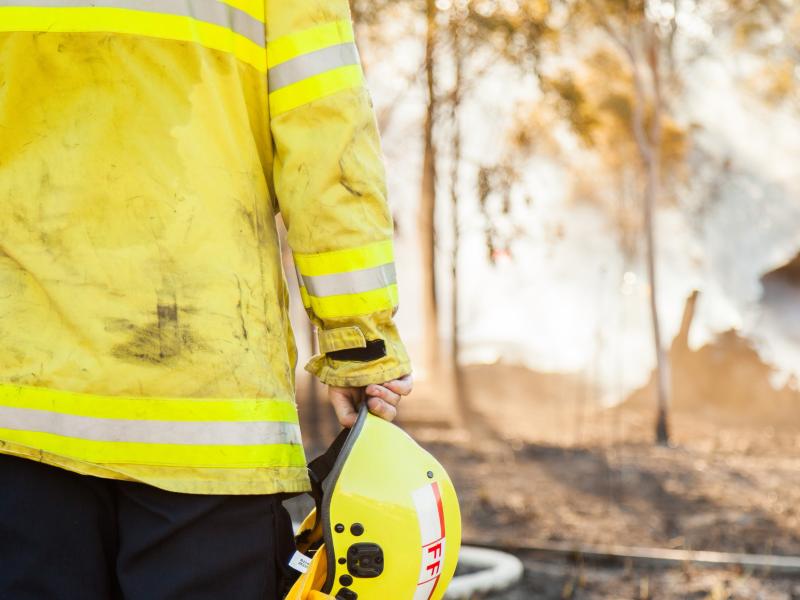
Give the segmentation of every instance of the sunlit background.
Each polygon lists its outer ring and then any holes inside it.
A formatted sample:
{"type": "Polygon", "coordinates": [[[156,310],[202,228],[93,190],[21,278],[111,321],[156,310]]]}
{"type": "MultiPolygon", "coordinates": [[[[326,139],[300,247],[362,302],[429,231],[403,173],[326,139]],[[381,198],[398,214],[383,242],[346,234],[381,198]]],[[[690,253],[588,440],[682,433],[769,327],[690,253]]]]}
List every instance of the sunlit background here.
{"type": "MultiPolygon", "coordinates": [[[[462,495],[466,533],[471,543],[539,547],[555,541],[786,555],[800,555],[800,6],[793,0],[457,0],[352,0],[358,38],[383,136],[392,208],[396,221],[401,304],[397,319],[414,359],[419,388],[403,407],[403,423],[453,470],[462,495]],[[659,406],[665,418],[657,440],[659,406]]],[[[524,584],[498,598],[800,598],[800,589],[791,579],[741,569],[615,568],[539,562],[520,550],[528,569],[524,584]]],[[[300,374],[301,406],[318,447],[334,432],[318,391],[300,374]]],[[[301,358],[309,356],[311,335],[298,313],[301,358]]]]}

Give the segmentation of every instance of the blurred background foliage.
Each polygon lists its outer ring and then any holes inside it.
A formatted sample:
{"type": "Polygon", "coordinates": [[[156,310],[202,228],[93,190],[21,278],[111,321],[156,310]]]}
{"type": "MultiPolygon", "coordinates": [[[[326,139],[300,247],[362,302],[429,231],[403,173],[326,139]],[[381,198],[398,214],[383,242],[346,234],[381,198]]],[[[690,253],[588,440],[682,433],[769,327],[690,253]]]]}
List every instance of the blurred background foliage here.
{"type": "MultiPolygon", "coordinates": [[[[657,414],[656,439],[664,445],[669,439],[667,414],[672,386],[668,351],[671,340],[661,321],[660,259],[656,221],[661,207],[678,208],[690,222],[713,204],[721,180],[731,168],[730,159],[701,143],[706,129],[688,107],[699,99],[695,79],[698,63],[733,58],[742,67],[731,73],[732,84],[761,104],[775,110],[798,112],[800,7],[788,0],[417,0],[374,1],[353,0],[353,14],[369,61],[403,61],[415,51],[391,50],[392,43],[414,40],[424,48],[415,56],[416,68],[407,70],[408,84],[424,90],[418,130],[404,133],[422,140],[415,241],[420,249],[420,316],[424,333],[417,356],[425,373],[450,370],[456,396],[464,393],[459,380],[459,300],[461,229],[458,204],[478,203],[488,262],[512,258],[514,241],[527,236],[525,212],[535,200],[537,184],[527,177],[531,162],[544,157],[568,172],[567,193],[573,203],[588,203],[606,216],[621,258],[630,265],[641,259],[646,282],[654,361],[657,414]],[[503,96],[503,85],[528,88],[532,93],[515,103],[505,131],[497,132],[480,164],[470,164],[465,154],[466,107],[474,96],[487,96],[487,85],[498,86],[492,93],[503,96]],[[449,297],[443,301],[441,278],[450,277],[449,297]],[[472,179],[474,194],[464,196],[460,187],[472,179]],[[450,203],[450,214],[443,220],[439,204],[450,203]],[[502,69],[505,80],[490,77],[502,69]],[[449,332],[443,329],[442,320],[450,321],[449,332]]],[[[379,103],[381,123],[386,130],[403,101],[393,98],[379,103]]]]}
{"type": "MultiPolygon", "coordinates": [[[[358,38],[384,139],[392,206],[396,216],[402,305],[398,318],[414,359],[419,387],[402,411],[403,423],[454,471],[462,492],[468,534],[473,540],[556,539],[800,555],[800,368],[800,31],[800,3],[793,0],[351,0],[358,38]]],[[[790,580],[748,578],[727,571],[677,580],[670,573],[597,576],[567,570],[555,578],[543,575],[516,597],[795,598],[800,592],[790,580]]],[[[320,446],[333,432],[313,382],[300,391],[320,446]]]]}

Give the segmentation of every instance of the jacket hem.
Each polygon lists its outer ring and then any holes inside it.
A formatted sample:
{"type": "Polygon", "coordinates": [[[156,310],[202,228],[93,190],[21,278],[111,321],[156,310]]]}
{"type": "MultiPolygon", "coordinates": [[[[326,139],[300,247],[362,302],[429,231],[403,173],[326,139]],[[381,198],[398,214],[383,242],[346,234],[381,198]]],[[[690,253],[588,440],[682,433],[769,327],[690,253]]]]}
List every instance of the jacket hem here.
{"type": "Polygon", "coordinates": [[[221,468],[213,469],[203,469],[141,465],[99,465],[53,454],[15,443],[0,441],[0,453],[31,460],[70,471],[82,475],[115,480],[141,483],[172,492],[205,495],[261,495],[303,493],[311,490],[306,466],[269,466],[240,469],[221,468]]]}

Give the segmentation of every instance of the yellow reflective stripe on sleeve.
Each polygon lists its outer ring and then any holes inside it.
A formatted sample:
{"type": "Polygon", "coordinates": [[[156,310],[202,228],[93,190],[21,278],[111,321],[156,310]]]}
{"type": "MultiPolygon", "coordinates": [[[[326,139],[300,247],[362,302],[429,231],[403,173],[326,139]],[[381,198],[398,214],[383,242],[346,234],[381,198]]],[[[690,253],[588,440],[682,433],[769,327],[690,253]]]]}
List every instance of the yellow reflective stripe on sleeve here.
{"type": "Polygon", "coordinates": [[[0,439],[46,452],[94,464],[137,464],[212,468],[217,467],[241,468],[252,467],[305,466],[305,457],[302,446],[291,444],[279,444],[240,446],[222,445],[190,445],[92,441],[45,433],[10,430],[0,428],[0,439]]]}
{"type": "Polygon", "coordinates": [[[232,54],[262,72],[267,72],[267,62],[265,49],[246,37],[219,25],[198,21],[187,16],[154,13],[122,8],[98,7],[49,8],[39,8],[12,6],[0,6],[0,31],[50,32],[69,33],[79,32],[131,34],[200,44],[211,49],[232,54]]]}
{"type": "Polygon", "coordinates": [[[269,91],[274,92],[285,87],[344,66],[360,65],[360,58],[355,44],[351,42],[328,47],[309,53],[301,55],[293,59],[272,67],[268,71],[268,81],[269,91]]]}
{"type": "Polygon", "coordinates": [[[345,90],[362,86],[365,82],[363,71],[361,65],[350,65],[329,71],[280,89],[270,94],[269,99],[271,116],[275,117],[306,104],[345,90]]]}
{"type": "Polygon", "coordinates": [[[344,20],[325,24],[287,35],[268,41],[267,50],[269,68],[292,59],[300,55],[310,53],[327,47],[349,42],[353,42],[355,38],[351,22],[344,20]]]}
{"type": "Polygon", "coordinates": [[[34,387],[0,384],[0,406],[48,411],[69,415],[108,419],[169,421],[245,422],[250,421],[274,421],[297,423],[299,418],[293,401],[273,399],[228,399],[120,397],[85,394],[34,387]]]}
{"type": "Polygon", "coordinates": [[[392,240],[386,240],[359,247],[349,248],[327,252],[311,254],[294,253],[294,259],[301,276],[321,276],[368,269],[394,262],[394,245],[392,240]]]}
{"type": "Polygon", "coordinates": [[[364,246],[314,254],[295,253],[294,258],[301,285],[301,295],[305,307],[322,319],[364,315],[396,308],[398,304],[398,292],[394,264],[394,249],[393,240],[385,240],[364,246]]]}
{"type": "Polygon", "coordinates": [[[394,263],[388,263],[374,268],[320,276],[310,276],[306,275],[303,279],[303,284],[310,296],[322,297],[362,293],[385,287],[397,283],[396,272],[394,263]]]}
{"type": "Polygon", "coordinates": [[[267,45],[267,64],[271,74],[271,83],[269,99],[271,115],[275,117],[314,101],[339,92],[364,85],[365,79],[355,48],[350,52],[343,50],[336,60],[331,60],[331,55],[319,52],[337,47],[348,48],[355,40],[351,21],[342,20],[325,24],[270,40],[267,45]],[[326,69],[335,64],[342,65],[326,69]]]}
{"type": "Polygon", "coordinates": [[[386,310],[393,310],[399,304],[398,286],[395,284],[384,288],[370,291],[365,293],[323,297],[307,296],[312,311],[321,319],[329,319],[365,315],[386,310]]]}

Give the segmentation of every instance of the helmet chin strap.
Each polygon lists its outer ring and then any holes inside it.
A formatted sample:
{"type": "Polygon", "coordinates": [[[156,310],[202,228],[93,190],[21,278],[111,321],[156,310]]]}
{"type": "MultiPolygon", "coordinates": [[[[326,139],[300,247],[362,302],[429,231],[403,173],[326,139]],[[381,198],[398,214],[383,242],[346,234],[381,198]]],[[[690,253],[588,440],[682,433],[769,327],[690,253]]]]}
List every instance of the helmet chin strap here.
{"type": "MultiPolygon", "coordinates": [[[[330,500],[343,466],[343,454],[349,454],[353,446],[369,417],[369,411],[366,403],[362,403],[359,409],[359,417],[351,429],[342,429],[333,442],[323,454],[309,462],[308,471],[311,489],[308,493],[314,501],[315,506],[313,526],[308,526],[308,516],[301,530],[295,537],[296,552],[310,561],[315,560],[316,553],[321,551],[327,553],[327,579],[321,591],[319,598],[334,598],[331,594],[332,579],[335,574],[335,558],[331,555],[332,547],[330,532],[326,531],[323,521],[328,517],[327,512],[330,506],[330,500]]],[[[300,576],[300,572],[295,565],[290,565],[289,571],[286,575],[284,587],[285,593],[294,586],[300,576]]],[[[336,600],[349,600],[351,591],[345,588],[336,596],[336,600]]],[[[296,497],[302,493],[285,494],[285,498],[296,497]]],[[[318,597],[314,591],[314,598],[318,597]]]]}
{"type": "Polygon", "coordinates": [[[316,509],[316,516],[313,530],[319,526],[322,516],[322,505],[324,492],[323,487],[324,482],[330,474],[343,447],[351,430],[347,429],[343,429],[338,435],[327,451],[310,462],[308,466],[309,473],[312,489],[309,493],[314,500],[316,509]]]}
{"type": "MultiPolygon", "coordinates": [[[[313,545],[312,536],[321,529],[324,494],[323,484],[331,472],[350,432],[348,429],[343,429],[338,435],[330,447],[321,455],[310,462],[308,468],[311,490],[307,493],[314,499],[315,509],[315,520],[313,526],[300,531],[295,537],[295,546],[313,545]]],[[[290,568],[285,568],[283,574],[282,587],[283,595],[287,594],[300,575],[300,571],[290,568]]],[[[289,493],[282,496],[284,500],[302,495],[302,493],[289,493]]]]}

